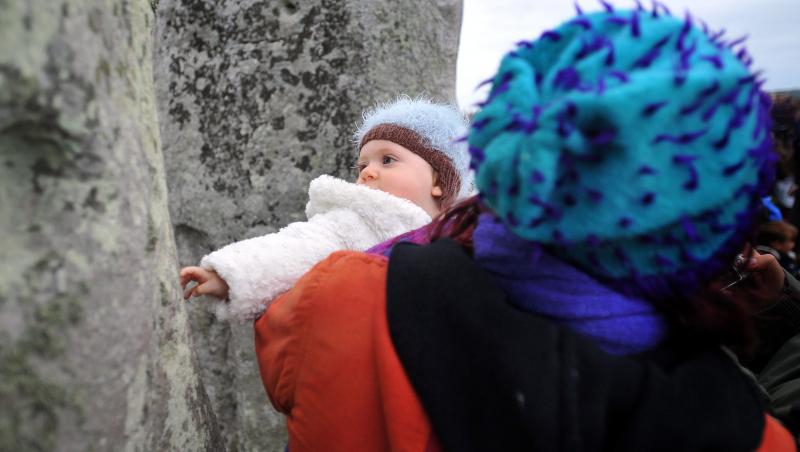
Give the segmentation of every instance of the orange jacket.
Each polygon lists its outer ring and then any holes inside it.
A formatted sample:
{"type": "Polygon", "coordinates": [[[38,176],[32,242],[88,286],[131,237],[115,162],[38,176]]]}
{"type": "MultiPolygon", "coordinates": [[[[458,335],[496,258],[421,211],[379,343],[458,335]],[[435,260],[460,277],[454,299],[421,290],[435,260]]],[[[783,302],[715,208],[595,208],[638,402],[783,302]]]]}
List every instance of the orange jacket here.
{"type": "Polygon", "coordinates": [[[287,416],[290,451],[425,451],[432,443],[432,433],[430,424],[393,348],[388,329],[385,298],[387,259],[354,252],[339,252],[332,255],[299,280],[295,288],[279,298],[255,324],[257,356],[264,384],[273,405],[287,416]]]}
{"type": "MultiPolygon", "coordinates": [[[[386,313],[386,280],[388,261],[384,257],[352,252],[337,252],[319,264],[297,282],[294,288],[276,300],[264,315],[255,322],[256,352],[264,385],[274,406],[288,417],[289,451],[395,451],[432,452],[440,449],[423,408],[409,381],[392,345],[386,313]]],[[[760,451],[796,451],[790,433],[768,416],[760,451]]]]}

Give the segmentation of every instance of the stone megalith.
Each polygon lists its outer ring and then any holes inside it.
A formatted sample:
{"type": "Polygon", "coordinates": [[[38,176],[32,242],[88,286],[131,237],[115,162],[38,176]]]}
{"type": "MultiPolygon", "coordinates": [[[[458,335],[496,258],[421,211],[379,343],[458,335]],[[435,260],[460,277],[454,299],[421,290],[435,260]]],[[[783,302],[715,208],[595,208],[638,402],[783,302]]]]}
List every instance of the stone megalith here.
{"type": "Polygon", "coordinates": [[[152,71],[153,4],[145,1],[0,0],[0,232],[0,450],[120,451],[225,450],[210,404],[196,370],[189,344],[187,315],[177,283],[177,256],[168,211],[166,181],[157,120],[152,71]]]}
{"type": "MultiPolygon", "coordinates": [[[[303,212],[309,180],[325,173],[352,180],[355,154],[350,137],[363,109],[380,100],[389,100],[397,94],[426,94],[440,101],[455,101],[455,68],[461,17],[461,0],[326,0],[307,2],[295,0],[160,0],[157,15],[155,73],[160,122],[167,170],[170,206],[181,265],[195,265],[203,255],[225,244],[274,231],[290,222],[305,219],[303,212]]],[[[205,299],[190,302],[192,337],[201,362],[204,379],[229,450],[283,450],[285,439],[282,418],[271,410],[254,361],[252,326],[216,323],[205,299]]]]}

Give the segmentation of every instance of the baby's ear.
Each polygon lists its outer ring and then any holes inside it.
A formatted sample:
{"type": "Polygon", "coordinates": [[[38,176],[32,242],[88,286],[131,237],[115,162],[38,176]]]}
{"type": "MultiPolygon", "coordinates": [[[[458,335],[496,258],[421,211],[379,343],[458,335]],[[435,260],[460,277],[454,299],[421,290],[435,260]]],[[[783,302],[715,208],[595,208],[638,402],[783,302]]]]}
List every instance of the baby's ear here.
{"type": "Polygon", "coordinates": [[[440,180],[439,173],[434,170],[433,173],[433,185],[431,191],[431,196],[435,198],[440,198],[443,194],[443,192],[440,184],[440,180]]]}

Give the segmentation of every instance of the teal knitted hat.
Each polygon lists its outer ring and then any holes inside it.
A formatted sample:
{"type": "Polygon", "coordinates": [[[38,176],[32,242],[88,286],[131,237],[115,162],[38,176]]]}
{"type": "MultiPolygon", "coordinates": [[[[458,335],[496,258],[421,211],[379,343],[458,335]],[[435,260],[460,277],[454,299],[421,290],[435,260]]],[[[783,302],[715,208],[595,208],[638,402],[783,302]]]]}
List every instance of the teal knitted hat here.
{"type": "Polygon", "coordinates": [[[521,43],[503,59],[487,100],[475,117],[468,139],[477,186],[483,201],[518,235],[549,247],[597,276],[614,279],[682,275],[693,281],[720,269],[739,251],[763,196],[772,180],[774,161],[770,136],[769,97],[761,89],[763,81],[749,69],[752,62],[740,39],[725,43],[722,32],[713,33],[690,17],[678,20],[657,2],[652,10],[616,10],[603,0],[604,11],[590,14],[582,13],[536,40],[521,43]]]}

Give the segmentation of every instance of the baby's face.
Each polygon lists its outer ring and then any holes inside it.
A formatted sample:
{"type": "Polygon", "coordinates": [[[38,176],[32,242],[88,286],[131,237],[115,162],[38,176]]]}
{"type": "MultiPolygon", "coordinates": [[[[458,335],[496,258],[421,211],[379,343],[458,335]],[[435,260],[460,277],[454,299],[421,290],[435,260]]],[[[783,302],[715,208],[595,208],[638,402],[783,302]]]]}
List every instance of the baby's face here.
{"type": "Polygon", "coordinates": [[[439,212],[439,206],[438,199],[442,193],[441,188],[435,184],[435,172],[429,163],[416,154],[401,145],[385,140],[373,140],[368,142],[361,148],[357,165],[359,175],[356,183],[380,190],[408,200],[422,208],[433,217],[439,212]]]}

